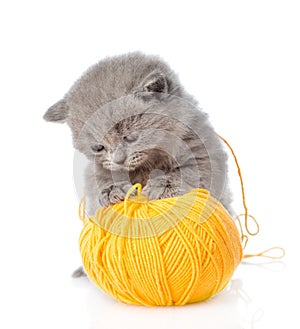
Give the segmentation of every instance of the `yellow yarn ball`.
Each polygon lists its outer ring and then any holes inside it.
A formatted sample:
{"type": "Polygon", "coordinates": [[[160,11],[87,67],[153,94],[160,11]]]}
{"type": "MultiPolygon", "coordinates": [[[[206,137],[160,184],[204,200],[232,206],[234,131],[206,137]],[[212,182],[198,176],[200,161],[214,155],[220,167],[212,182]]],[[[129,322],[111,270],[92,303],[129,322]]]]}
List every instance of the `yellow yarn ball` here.
{"type": "Polygon", "coordinates": [[[102,290],[120,301],[125,303],[154,306],[182,305],[201,301],[211,297],[225,288],[242,258],[241,238],[233,220],[221,203],[211,197],[208,191],[200,189],[194,189],[182,196],[168,199],[148,201],[141,193],[141,187],[138,183],[139,194],[109,207],[100,208],[93,217],[86,220],[80,236],[80,249],[85,270],[90,279],[102,290]]]}

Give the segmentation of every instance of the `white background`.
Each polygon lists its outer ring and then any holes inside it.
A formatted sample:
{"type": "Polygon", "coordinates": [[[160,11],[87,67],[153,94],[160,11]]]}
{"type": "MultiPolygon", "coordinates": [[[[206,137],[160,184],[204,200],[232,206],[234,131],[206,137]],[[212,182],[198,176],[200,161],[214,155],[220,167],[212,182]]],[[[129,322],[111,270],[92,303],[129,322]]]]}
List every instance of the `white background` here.
{"type": "MultiPolygon", "coordinates": [[[[1,169],[0,173],[1,201],[0,251],[1,255],[0,328],[131,328],[267,328],[300,327],[298,313],[299,279],[299,167],[300,55],[300,6],[298,1],[257,0],[247,1],[101,1],[2,1],[0,7],[0,43],[1,169]],[[45,123],[41,117],[48,107],[61,98],[78,76],[90,65],[108,55],[119,54],[133,50],[162,55],[179,75],[187,90],[196,96],[204,110],[209,113],[216,130],[230,141],[237,154],[242,168],[250,211],[257,217],[261,227],[261,234],[250,241],[247,252],[256,252],[275,245],[283,246],[287,253],[283,261],[270,264],[253,265],[241,264],[235,274],[232,283],[225,292],[206,302],[185,307],[149,308],[124,305],[106,296],[85,279],[75,280],[69,276],[80,263],[78,240],[81,224],[77,216],[78,201],[73,183],[73,152],[70,132],[67,126],[45,123]]],[[[236,197],[236,211],[242,211],[237,174],[231,161],[232,168],[230,176],[236,197]]]]}

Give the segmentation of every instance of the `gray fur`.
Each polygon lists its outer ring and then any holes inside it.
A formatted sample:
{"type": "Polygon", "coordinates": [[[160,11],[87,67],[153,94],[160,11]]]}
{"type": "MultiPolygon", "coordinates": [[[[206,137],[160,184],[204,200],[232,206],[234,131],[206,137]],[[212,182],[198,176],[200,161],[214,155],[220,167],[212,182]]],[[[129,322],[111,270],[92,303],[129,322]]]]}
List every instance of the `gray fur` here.
{"type": "Polygon", "coordinates": [[[225,153],[218,137],[209,123],[207,115],[198,108],[195,99],[184,90],[174,72],[158,57],[145,55],[138,52],[120,56],[106,58],[90,68],[75,83],[63,99],[51,107],[44,116],[47,121],[66,122],[72,130],[74,147],[85,155],[90,161],[86,171],[85,191],[87,196],[90,216],[97,208],[121,201],[132,184],[139,182],[144,186],[143,193],[151,199],[158,199],[176,196],[184,193],[192,188],[199,187],[207,189],[230,211],[230,195],[227,185],[227,162],[225,153]],[[97,154],[90,148],[99,144],[105,148],[97,154]]]}

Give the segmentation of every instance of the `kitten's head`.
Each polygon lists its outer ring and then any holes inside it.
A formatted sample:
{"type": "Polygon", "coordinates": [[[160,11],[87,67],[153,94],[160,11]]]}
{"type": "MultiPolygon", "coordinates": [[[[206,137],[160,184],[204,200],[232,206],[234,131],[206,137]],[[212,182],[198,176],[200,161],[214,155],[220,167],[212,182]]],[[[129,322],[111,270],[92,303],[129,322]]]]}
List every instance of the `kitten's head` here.
{"type": "Polygon", "coordinates": [[[102,164],[106,168],[112,170],[118,170],[122,168],[129,170],[134,170],[141,166],[146,166],[158,159],[168,159],[167,153],[174,148],[174,138],[170,140],[170,135],[180,137],[180,130],[184,134],[184,129],[179,127],[164,111],[163,107],[170,103],[170,99],[174,100],[174,96],[187,99],[193,102],[192,98],[185,92],[179,83],[177,78],[168,66],[157,57],[143,55],[137,53],[105,59],[92,67],[77,81],[63,99],[52,106],[44,116],[45,120],[56,122],[67,122],[72,131],[74,147],[83,153],[90,159],[102,164]]]}
{"type": "Polygon", "coordinates": [[[186,128],[184,124],[166,113],[166,109],[172,107],[172,112],[177,103],[176,98],[170,101],[170,95],[156,95],[156,97],[150,100],[148,93],[140,93],[120,98],[104,105],[89,118],[82,127],[74,143],[75,148],[86,155],[88,159],[92,160],[106,168],[112,171],[124,169],[133,171],[141,167],[150,169],[156,166],[157,161],[161,164],[165,163],[166,167],[170,167],[179,151],[180,143],[189,136],[190,132],[186,128]]]}

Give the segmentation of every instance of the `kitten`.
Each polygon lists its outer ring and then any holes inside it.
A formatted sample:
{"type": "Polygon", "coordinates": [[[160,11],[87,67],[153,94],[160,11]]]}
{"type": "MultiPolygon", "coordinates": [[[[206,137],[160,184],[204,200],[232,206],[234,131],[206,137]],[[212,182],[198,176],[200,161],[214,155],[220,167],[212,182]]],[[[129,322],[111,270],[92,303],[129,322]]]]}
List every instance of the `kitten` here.
{"type": "MultiPolygon", "coordinates": [[[[72,131],[74,147],[85,155],[89,161],[85,175],[85,192],[87,199],[88,215],[93,215],[97,208],[115,203],[123,200],[129,188],[138,181],[143,187],[142,193],[150,199],[161,199],[181,195],[193,188],[205,188],[230,211],[231,200],[227,182],[227,158],[219,139],[208,121],[207,115],[198,108],[196,100],[184,90],[177,77],[167,64],[157,57],[136,52],[128,54],[104,59],[86,71],[74,84],[62,99],[48,109],[44,116],[45,120],[54,122],[67,123],[72,131]]],[[[78,277],[83,274],[82,268],[73,274],[78,277]]]]}

